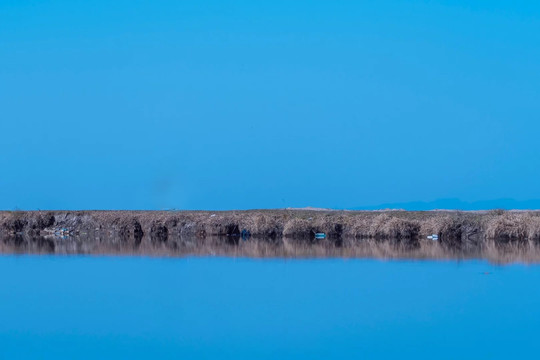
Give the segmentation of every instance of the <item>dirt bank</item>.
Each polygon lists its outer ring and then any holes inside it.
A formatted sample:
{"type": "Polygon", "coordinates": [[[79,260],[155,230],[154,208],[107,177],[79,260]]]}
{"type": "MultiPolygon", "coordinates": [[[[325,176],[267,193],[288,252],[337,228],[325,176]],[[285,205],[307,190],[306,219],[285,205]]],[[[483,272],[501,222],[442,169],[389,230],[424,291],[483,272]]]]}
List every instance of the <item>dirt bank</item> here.
{"type": "Polygon", "coordinates": [[[410,212],[406,211],[354,211],[270,210],[216,212],[206,211],[30,211],[0,212],[0,235],[2,246],[0,251],[74,253],[113,253],[125,250],[129,252],[150,253],[169,251],[185,253],[208,254],[220,247],[234,251],[239,245],[277,248],[282,247],[277,253],[287,253],[286,249],[300,249],[307,254],[316,249],[351,249],[368,244],[372,247],[389,243],[401,252],[418,249],[434,241],[426,240],[428,235],[436,234],[440,237],[436,243],[439,248],[462,254],[476,254],[488,248],[535,246],[540,243],[540,211],[503,211],[499,210],[478,212],[442,211],[410,212]],[[325,233],[325,239],[315,239],[315,233],[325,233]]]}

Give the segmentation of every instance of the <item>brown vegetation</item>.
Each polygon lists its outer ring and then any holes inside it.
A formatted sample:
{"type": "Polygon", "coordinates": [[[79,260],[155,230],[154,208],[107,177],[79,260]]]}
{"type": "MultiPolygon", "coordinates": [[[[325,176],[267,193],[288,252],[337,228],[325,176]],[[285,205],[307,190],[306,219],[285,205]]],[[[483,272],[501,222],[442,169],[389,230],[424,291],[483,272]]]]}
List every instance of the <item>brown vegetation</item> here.
{"type": "Polygon", "coordinates": [[[540,252],[536,249],[540,242],[540,211],[488,211],[480,212],[434,211],[415,212],[399,211],[357,211],[256,210],[219,212],[199,211],[110,211],[0,212],[0,252],[106,253],[173,254],[260,256],[337,256],[394,258],[399,257],[491,257],[495,254],[508,259],[522,258],[532,262],[540,252]],[[425,238],[433,233],[439,235],[439,241],[434,242],[425,238]],[[316,240],[314,234],[321,232],[326,234],[326,240],[316,240]]]}

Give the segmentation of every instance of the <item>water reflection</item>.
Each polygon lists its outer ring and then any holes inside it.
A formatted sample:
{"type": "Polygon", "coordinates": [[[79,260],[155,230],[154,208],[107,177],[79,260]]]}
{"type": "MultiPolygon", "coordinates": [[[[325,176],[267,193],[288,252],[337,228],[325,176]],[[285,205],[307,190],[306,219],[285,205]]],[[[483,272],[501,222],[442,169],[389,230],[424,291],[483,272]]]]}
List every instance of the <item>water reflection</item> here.
{"type": "Polygon", "coordinates": [[[419,239],[398,240],[394,239],[379,240],[346,238],[320,240],[308,239],[235,237],[172,237],[164,236],[159,228],[150,236],[144,236],[135,232],[130,234],[94,233],[89,234],[33,236],[26,234],[14,234],[0,238],[0,253],[57,254],[115,254],[169,256],[186,256],[191,255],[202,256],[265,257],[302,258],[317,257],[372,258],[389,259],[457,259],[478,258],[487,259],[494,262],[540,262],[540,246],[534,241],[485,241],[472,240],[458,241],[454,240],[438,241],[419,239]]]}

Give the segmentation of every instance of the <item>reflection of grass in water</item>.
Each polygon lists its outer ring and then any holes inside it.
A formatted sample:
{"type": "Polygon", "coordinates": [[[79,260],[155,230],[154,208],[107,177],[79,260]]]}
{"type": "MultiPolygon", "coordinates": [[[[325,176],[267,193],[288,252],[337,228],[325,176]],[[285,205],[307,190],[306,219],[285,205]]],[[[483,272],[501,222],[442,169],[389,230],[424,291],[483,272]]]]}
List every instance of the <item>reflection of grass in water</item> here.
{"type": "Polygon", "coordinates": [[[515,262],[532,263],[540,263],[540,247],[534,241],[511,241],[507,242],[485,241],[476,247],[464,249],[454,247],[434,241],[424,240],[413,242],[405,242],[397,240],[347,239],[338,247],[335,242],[326,240],[317,242],[296,240],[284,238],[276,239],[252,239],[235,243],[225,241],[223,237],[210,237],[205,239],[187,238],[158,243],[146,241],[136,245],[109,238],[83,239],[73,237],[65,239],[40,238],[28,238],[17,236],[0,240],[0,253],[24,253],[69,255],[71,254],[120,255],[164,256],[180,257],[187,256],[223,256],[261,258],[357,258],[439,260],[448,259],[486,259],[494,263],[511,263],[515,262]]]}
{"type": "MultiPolygon", "coordinates": [[[[382,241],[367,240],[347,247],[337,247],[327,244],[297,244],[284,242],[283,244],[275,245],[258,242],[245,243],[235,248],[214,248],[213,252],[218,255],[248,257],[318,258],[332,257],[339,258],[358,258],[395,259],[439,260],[448,259],[486,259],[494,263],[512,263],[516,262],[531,263],[540,263],[540,247],[535,245],[531,242],[519,243],[498,244],[494,242],[487,242],[480,248],[469,251],[448,248],[437,242],[423,241],[416,246],[412,246],[393,241],[382,241]]],[[[196,255],[205,255],[205,252],[201,252],[196,255]]]]}

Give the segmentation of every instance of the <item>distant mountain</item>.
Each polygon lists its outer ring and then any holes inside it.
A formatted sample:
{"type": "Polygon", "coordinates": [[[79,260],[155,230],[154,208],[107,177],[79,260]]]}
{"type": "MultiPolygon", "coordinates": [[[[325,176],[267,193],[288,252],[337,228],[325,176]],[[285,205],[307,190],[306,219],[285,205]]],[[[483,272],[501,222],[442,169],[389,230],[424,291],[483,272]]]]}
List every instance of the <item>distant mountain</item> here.
{"type": "Polygon", "coordinates": [[[424,202],[418,201],[414,202],[392,203],[381,204],[376,206],[367,206],[354,208],[351,210],[366,210],[389,209],[420,210],[433,210],[437,209],[460,210],[478,210],[501,209],[511,210],[512,209],[521,210],[540,209],[540,199],[522,201],[513,199],[500,199],[480,201],[470,202],[466,202],[456,198],[451,198],[447,199],[440,199],[429,202],[424,202]]]}

